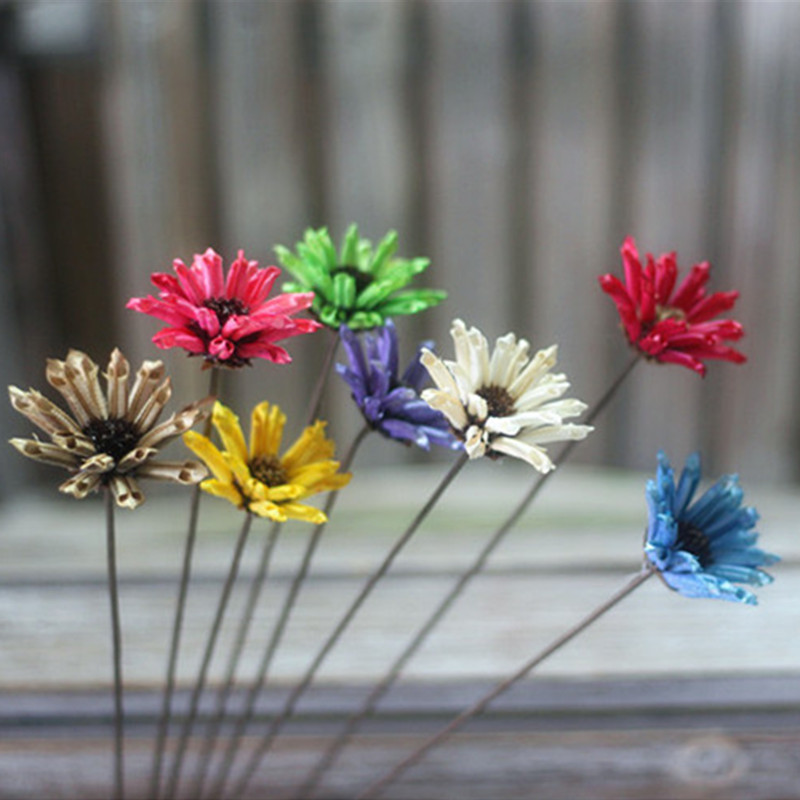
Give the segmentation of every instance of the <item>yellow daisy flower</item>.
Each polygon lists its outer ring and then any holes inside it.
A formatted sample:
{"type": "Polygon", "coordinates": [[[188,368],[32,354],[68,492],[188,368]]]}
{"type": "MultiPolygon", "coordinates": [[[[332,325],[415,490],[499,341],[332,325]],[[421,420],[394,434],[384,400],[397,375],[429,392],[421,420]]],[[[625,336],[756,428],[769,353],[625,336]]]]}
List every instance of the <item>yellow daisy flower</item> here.
{"type": "Polygon", "coordinates": [[[215,476],[200,483],[204,491],[227,500],[236,506],[259,516],[282,522],[292,518],[319,524],[327,521],[326,515],[318,509],[300,502],[311,495],[344,487],[352,476],[348,473],[338,473],[339,461],[332,460],[335,442],[325,437],[325,422],[318,421],[305,429],[295,443],[280,457],[279,452],[286,416],[278,406],[263,401],[252,410],[249,449],[246,443],[238,417],[227,407],[216,401],[213,409],[212,422],[224,445],[222,452],[206,437],[191,431],[184,435],[184,443],[204,462],[215,476]]]}

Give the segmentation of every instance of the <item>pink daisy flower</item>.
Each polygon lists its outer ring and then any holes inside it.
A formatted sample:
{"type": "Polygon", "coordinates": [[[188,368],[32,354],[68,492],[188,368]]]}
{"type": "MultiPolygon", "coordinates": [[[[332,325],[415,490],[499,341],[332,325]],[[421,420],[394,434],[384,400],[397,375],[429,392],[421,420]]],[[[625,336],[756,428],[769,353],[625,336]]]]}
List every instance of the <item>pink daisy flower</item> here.
{"type": "Polygon", "coordinates": [[[738,340],[745,334],[742,325],[733,319],[714,319],[733,307],[739,295],[737,291],[707,293],[705,285],[710,277],[710,266],[707,261],[694,265],[676,289],[678,270],[675,253],[662,254],[657,260],[647,253],[643,269],[634,239],[627,236],[621,249],[625,275],[625,285],[616,275],[606,274],[599,277],[601,287],[614,301],[630,344],[647,358],[660,362],[680,364],[704,376],[706,359],[717,359],[738,363],[746,362],[746,356],[724,342],[738,340]]]}
{"type": "Polygon", "coordinates": [[[151,274],[151,282],[159,291],[159,300],[151,295],[129,300],[127,308],[151,315],[169,324],[152,338],[156,346],[162,349],[181,347],[193,355],[202,355],[208,364],[238,367],[250,364],[252,358],[263,358],[278,363],[287,363],[292,360],[286,350],[275,343],[279,340],[314,331],[322,325],[310,319],[293,319],[292,314],[310,307],[314,297],[313,292],[281,294],[268,299],[268,295],[280,271],[275,265],[260,269],[257,261],[248,261],[240,250],[226,277],[223,271],[222,258],[210,247],[201,256],[196,254],[190,268],[177,258],[173,264],[176,275],[157,273],[151,274]]]}

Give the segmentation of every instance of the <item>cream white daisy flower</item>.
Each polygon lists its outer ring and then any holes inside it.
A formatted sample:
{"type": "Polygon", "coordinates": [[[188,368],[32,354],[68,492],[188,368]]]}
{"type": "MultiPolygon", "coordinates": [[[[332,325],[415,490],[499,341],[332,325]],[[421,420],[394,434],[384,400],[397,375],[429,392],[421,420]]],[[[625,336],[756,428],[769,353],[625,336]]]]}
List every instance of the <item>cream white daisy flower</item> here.
{"type": "Polygon", "coordinates": [[[550,371],[556,364],[557,345],[539,351],[530,359],[528,355],[529,343],[511,333],[498,338],[491,354],[485,336],[475,326],[468,329],[462,320],[456,318],[451,327],[455,348],[455,361],[442,360],[428,350],[423,350],[421,360],[437,387],[424,390],[421,396],[432,407],[442,412],[464,444],[469,457],[509,455],[524,460],[541,473],[549,472],[554,466],[543,445],[559,441],[584,439],[594,428],[563,421],[583,412],[587,406],[579,400],[561,398],[570,385],[564,374],[555,374],[550,371]]]}

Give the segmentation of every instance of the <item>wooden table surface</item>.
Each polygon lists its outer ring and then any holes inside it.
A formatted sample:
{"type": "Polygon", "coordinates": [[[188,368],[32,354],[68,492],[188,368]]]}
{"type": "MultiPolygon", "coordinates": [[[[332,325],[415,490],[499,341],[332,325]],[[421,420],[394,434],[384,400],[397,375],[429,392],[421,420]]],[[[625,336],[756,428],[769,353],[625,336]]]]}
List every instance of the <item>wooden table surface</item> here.
{"type": "MultiPolygon", "coordinates": [[[[797,636],[800,499],[796,491],[746,486],[746,501],[759,507],[763,547],[784,557],[756,608],[680,597],[653,579],[506,697],[488,714],[407,774],[386,796],[401,798],[689,798],[800,798],[800,641],[797,636]]],[[[542,493],[405,672],[403,680],[329,778],[330,797],[347,797],[530,656],[623,584],[641,563],[645,475],[568,467],[542,493]]],[[[107,796],[110,777],[110,661],[102,504],[36,495],[0,507],[0,798],[86,798],[107,796]]],[[[253,788],[253,797],[282,797],[372,681],[380,675],[531,484],[531,474],[505,463],[469,465],[378,587],[319,673],[317,682],[253,788]]],[[[447,468],[439,466],[360,473],[342,496],[271,672],[274,681],[259,710],[262,721],[303,671],[321,641],[447,468]]],[[[128,726],[127,767],[132,796],[141,796],[164,673],[189,496],[156,489],[140,512],[117,514],[128,726]]],[[[241,517],[222,502],[205,497],[179,668],[182,703],[195,674],[241,517]]],[[[295,523],[282,532],[239,673],[241,686],[251,676],[309,534],[308,527],[295,523]]],[[[227,652],[268,525],[256,522],[219,647],[227,652]]],[[[224,657],[212,662],[211,683],[223,675],[224,657]]]]}

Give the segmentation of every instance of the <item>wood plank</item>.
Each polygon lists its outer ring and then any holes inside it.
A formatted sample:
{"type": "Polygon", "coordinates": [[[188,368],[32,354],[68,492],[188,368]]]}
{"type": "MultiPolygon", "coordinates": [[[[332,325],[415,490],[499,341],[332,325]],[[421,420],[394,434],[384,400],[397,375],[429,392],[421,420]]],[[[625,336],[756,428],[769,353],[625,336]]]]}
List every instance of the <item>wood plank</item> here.
{"type": "MultiPolygon", "coordinates": [[[[545,570],[626,568],[636,562],[646,521],[645,484],[651,474],[589,468],[566,463],[559,469],[490,562],[495,567],[545,570]]],[[[56,495],[53,485],[59,477],[50,470],[50,493],[21,495],[0,507],[0,575],[5,586],[14,581],[104,581],[103,516],[98,497],[79,502],[56,495]]],[[[365,572],[381,557],[447,469],[442,465],[418,465],[411,469],[386,468],[358,470],[342,494],[315,562],[318,572],[343,575],[365,572]]],[[[471,463],[448,490],[398,563],[398,568],[443,573],[465,567],[482,544],[537,479],[526,465],[486,461],[471,463]]],[[[145,504],[138,512],[117,514],[122,578],[168,580],[178,573],[189,503],[188,492],[150,483],[145,504]]],[[[788,564],[800,560],[800,541],[795,534],[798,498],[792,488],[773,488],[752,482],[745,483],[745,501],[760,510],[764,548],[781,554],[788,564]]],[[[205,495],[201,502],[201,538],[197,556],[197,576],[221,579],[242,517],[228,504],[205,495]]],[[[282,575],[291,572],[305,544],[309,526],[290,522],[275,554],[275,567],[282,575]]],[[[266,523],[255,524],[256,537],[266,529],[266,523]]]]}
{"type": "MultiPolygon", "coordinates": [[[[0,383],[22,385],[31,375],[29,364],[41,358],[42,340],[52,339],[49,309],[49,299],[42,296],[37,284],[41,281],[44,267],[41,228],[43,222],[40,204],[31,188],[34,161],[31,143],[30,120],[24,106],[22,81],[18,65],[5,54],[0,69],[0,113],[6,122],[0,129],[0,151],[8,155],[0,161],[0,335],[6,344],[6,353],[0,363],[0,383]],[[41,325],[32,324],[35,318],[41,325]]],[[[0,457],[0,496],[4,499],[30,480],[33,470],[31,466],[12,462],[9,457],[0,457]]],[[[4,441],[14,435],[18,419],[14,410],[4,403],[0,412],[0,436],[4,441]]],[[[7,39],[14,23],[11,9],[4,9],[0,17],[0,35],[7,39]]]]}
{"type": "MultiPolygon", "coordinates": [[[[795,754],[799,722],[796,680],[701,680],[680,682],[666,681],[573,682],[533,681],[525,683],[453,739],[430,754],[391,788],[388,798],[526,798],[534,784],[537,798],[630,798],[683,799],[781,797],[791,800],[800,796],[795,754]]],[[[111,754],[104,728],[110,725],[109,708],[97,694],[61,695],[16,697],[9,714],[0,717],[0,797],[101,798],[110,781],[111,754]],[[21,727],[14,713],[35,721],[35,727],[21,727]],[[77,727],[69,709],[79,710],[81,722],[77,727]]],[[[486,687],[468,682],[443,687],[428,684],[399,687],[388,704],[350,746],[328,778],[322,797],[348,797],[408,753],[486,687]]],[[[311,692],[300,713],[300,718],[277,743],[246,797],[283,797],[311,764],[360,691],[336,689],[311,692]]],[[[149,732],[158,698],[152,694],[130,693],[127,756],[129,796],[141,798],[150,763],[149,732]]],[[[274,708],[280,696],[271,692],[263,709],[274,708]]],[[[255,740],[252,735],[243,740],[241,752],[247,752],[255,740]]]]}
{"type": "MultiPolygon", "coordinates": [[[[619,358],[607,358],[607,350],[619,356],[620,342],[597,283],[597,275],[611,268],[618,243],[612,227],[617,215],[612,137],[619,133],[617,120],[611,110],[616,83],[620,77],[615,69],[614,26],[619,4],[581,3],[560,4],[529,2],[524,5],[529,68],[519,76],[525,88],[520,100],[529,139],[519,146],[527,148],[527,196],[524,208],[527,261],[516,269],[527,306],[521,320],[536,348],[559,343],[559,370],[568,373],[574,395],[590,405],[603,394],[613,379],[619,358]]],[[[576,460],[594,460],[609,447],[609,437],[617,437],[607,416],[576,454],[576,460]]]]}
{"type": "MultiPolygon", "coordinates": [[[[410,137],[411,124],[406,101],[408,39],[406,35],[408,4],[392,0],[376,3],[360,0],[319,4],[319,45],[323,84],[322,109],[324,117],[325,222],[338,245],[349,224],[358,223],[360,235],[376,245],[390,229],[399,232],[397,256],[407,258],[425,255],[415,250],[410,235],[416,165],[410,137]]],[[[342,446],[353,438],[364,423],[342,380],[331,378],[324,409],[342,446]]],[[[406,362],[422,338],[418,319],[396,319],[401,345],[401,359],[406,362]]],[[[385,464],[414,455],[404,448],[371,446],[360,458],[385,464]]],[[[425,275],[414,282],[424,286],[425,275]]],[[[340,350],[339,361],[346,360],[340,350]]]]}
{"type": "Polygon", "coordinates": [[[791,299],[798,297],[798,233],[796,221],[797,186],[800,164],[797,153],[798,120],[797,83],[798,55],[788,43],[800,35],[800,8],[794,4],[777,4],[773,13],[764,16],[754,4],[744,4],[737,27],[740,67],[734,119],[729,122],[733,132],[725,144],[734,152],[726,210],[725,253],[732,285],[741,291],[740,318],[748,333],[742,347],[751,360],[742,370],[726,371],[721,389],[726,402],[722,409],[722,425],[715,444],[725,461],[741,461],[753,473],[776,481],[797,473],[796,438],[796,413],[787,406],[786,388],[795,399],[799,377],[796,353],[799,330],[791,299]],[[766,393],[758,387],[771,387],[766,393]],[[725,435],[736,430],[737,436],[725,435]]]}
{"type": "Polygon", "coordinates": [[[406,43],[402,35],[405,22],[404,4],[391,0],[377,4],[356,0],[344,0],[336,4],[321,4],[322,63],[325,74],[326,143],[329,225],[332,232],[343,232],[351,222],[357,222],[363,235],[376,241],[392,228],[398,229],[402,244],[406,236],[412,165],[409,158],[408,124],[404,106],[406,43]]]}
{"type": "MultiPolygon", "coordinates": [[[[783,567],[780,581],[761,592],[761,606],[755,610],[720,603],[689,601],[666,591],[657,580],[640,590],[637,598],[603,620],[541,669],[541,675],[690,675],[708,672],[776,674],[797,668],[797,645],[782,632],[796,620],[794,587],[798,580],[798,569],[783,567]]],[[[511,673],[625,582],[626,576],[613,571],[606,575],[489,573],[476,581],[406,671],[416,679],[500,676],[511,673]]],[[[78,686],[109,681],[107,614],[103,586],[49,589],[16,587],[0,589],[4,645],[0,661],[4,684],[10,686],[78,686]]],[[[360,612],[320,672],[320,680],[375,680],[381,675],[450,584],[435,576],[410,575],[387,578],[360,612]]],[[[121,585],[126,677],[132,685],[154,685],[161,680],[170,628],[162,610],[171,607],[175,591],[172,584],[121,585]]],[[[364,579],[331,578],[307,583],[272,671],[277,679],[289,680],[302,673],[320,643],[344,612],[364,579]]],[[[221,586],[205,583],[195,585],[187,611],[179,680],[193,680],[221,586]]],[[[243,679],[253,673],[288,581],[275,579],[264,592],[241,668],[243,679]]],[[[234,628],[230,621],[223,631],[217,653],[229,652],[234,628]]],[[[231,601],[229,621],[239,620],[243,589],[231,601]]],[[[221,656],[211,670],[216,679],[223,671],[221,656]]]]}
{"type": "MultiPolygon", "coordinates": [[[[642,4],[634,7],[638,81],[636,101],[638,139],[629,155],[628,168],[635,171],[629,232],[636,237],[641,255],[677,251],[682,274],[693,264],[709,258],[706,248],[705,213],[707,202],[707,176],[712,160],[720,154],[709,154],[707,144],[711,122],[719,109],[708,78],[712,65],[706,46],[714,27],[713,4],[642,4]]],[[[710,400],[707,386],[688,370],[668,365],[661,368],[645,365],[637,370],[628,388],[626,462],[643,468],[660,448],[666,448],[675,459],[684,457],[701,445],[704,419],[702,409],[710,400]]],[[[621,265],[615,250],[615,272],[621,275],[621,265]]]]}
{"type": "MultiPolygon", "coordinates": [[[[599,730],[634,728],[653,717],[666,728],[678,729],[689,726],[687,718],[705,719],[742,717],[742,730],[756,730],[765,723],[778,728],[798,725],[798,676],[686,676],[678,682],[669,677],[584,679],[539,677],[522,681],[492,704],[486,713],[469,724],[474,730],[493,731],[511,728],[521,719],[529,730],[599,730]]],[[[28,726],[46,731],[60,726],[81,725],[81,736],[89,738],[110,721],[111,701],[105,689],[4,691],[0,708],[0,726],[11,735],[24,737],[28,726]]],[[[368,725],[386,734],[413,717],[429,727],[454,715],[493,688],[492,680],[461,679],[443,682],[406,680],[395,685],[382,702],[368,725]]],[[[359,682],[323,683],[313,686],[298,707],[294,730],[310,736],[330,733],[350,710],[362,701],[369,687],[359,682]]],[[[125,692],[130,736],[141,737],[154,722],[160,710],[158,692],[135,687],[125,692]]],[[[290,687],[277,681],[264,689],[256,708],[259,726],[281,708],[290,687]]],[[[176,694],[176,714],[188,706],[189,692],[184,689],[176,694]]],[[[239,689],[231,695],[231,709],[238,709],[245,696],[239,689]]],[[[201,716],[209,713],[213,705],[207,696],[199,707],[201,716]]]]}
{"type": "MultiPolygon", "coordinates": [[[[170,3],[122,3],[103,6],[109,41],[102,107],[109,178],[111,226],[114,239],[115,291],[107,300],[117,308],[124,327],[118,343],[132,362],[153,357],[152,337],[158,329],[156,320],[124,309],[129,297],[146,295],[153,290],[148,277],[155,271],[170,272],[173,258],[190,261],[193,254],[215,244],[211,160],[208,149],[205,101],[199,27],[196,23],[197,4],[187,0],[170,3]]],[[[162,353],[175,387],[175,397],[198,398],[207,392],[207,376],[199,374],[199,362],[188,360],[182,351],[162,353]]]]}
{"type": "Polygon", "coordinates": [[[211,76],[215,111],[213,122],[219,170],[219,208],[222,226],[222,238],[230,249],[243,248],[255,258],[270,263],[272,246],[277,243],[291,245],[308,221],[309,201],[306,192],[306,160],[302,138],[297,135],[302,123],[297,95],[301,88],[302,43],[299,36],[297,14],[292,3],[238,2],[234,4],[215,0],[209,4],[209,25],[214,32],[216,61],[211,76]]]}
{"type": "MultiPolygon", "coordinates": [[[[312,148],[316,146],[320,117],[317,96],[320,75],[315,55],[319,43],[314,32],[304,38],[301,15],[311,13],[307,4],[250,1],[233,3],[216,0],[209,4],[209,30],[213,32],[214,59],[208,75],[213,102],[214,154],[217,160],[215,172],[221,243],[231,258],[240,249],[264,266],[276,263],[273,247],[278,244],[292,247],[307,226],[323,224],[311,214],[323,191],[315,172],[312,148]]],[[[298,409],[289,421],[288,437],[302,426],[305,405],[324,349],[324,335],[293,338],[287,347],[295,363],[283,368],[264,362],[229,375],[224,391],[224,400],[248,419],[250,407],[266,399],[286,409],[298,409]]],[[[282,275],[276,284],[275,292],[289,276],[282,275]]]]}
{"type": "Polygon", "coordinates": [[[504,4],[488,3],[460,4],[441,2],[430,4],[429,33],[430,82],[427,116],[431,147],[430,218],[432,282],[450,292],[447,304],[432,322],[442,353],[453,353],[448,333],[450,320],[460,316],[469,325],[479,326],[491,340],[509,331],[509,313],[514,287],[507,211],[511,196],[508,179],[510,169],[508,128],[511,95],[508,83],[508,64],[505,58],[510,32],[504,24],[504,4]]]}
{"type": "MultiPolygon", "coordinates": [[[[615,590],[639,564],[644,510],[641,477],[612,475],[603,480],[579,469],[571,482],[568,469],[501,548],[486,575],[476,580],[408,670],[416,678],[501,675],[512,670],[615,590]],[[578,513],[573,505],[576,495],[588,504],[578,513]]],[[[624,605],[542,670],[552,675],[699,674],[705,671],[776,673],[797,668],[797,645],[784,631],[796,625],[796,592],[800,546],[794,533],[798,501],[791,494],[748,494],[764,514],[764,547],[782,554],[786,563],[775,567],[776,583],[761,590],[761,607],[753,609],[681,598],[654,581],[641,589],[637,600],[624,605]]],[[[0,614],[4,642],[0,672],[6,685],[73,686],[108,682],[108,646],[101,522],[88,504],[72,504],[69,517],[55,507],[23,505],[2,515],[0,614]]],[[[486,509],[480,487],[501,507],[511,507],[528,481],[524,472],[517,473],[518,483],[507,483],[505,471],[492,482],[481,469],[452,493],[398,560],[322,670],[321,679],[376,678],[479,549],[500,520],[494,505],[486,509]]],[[[275,667],[275,675],[288,681],[303,670],[315,643],[328,631],[407,522],[396,474],[372,471],[352,496],[343,495],[341,511],[325,538],[275,667]]],[[[147,686],[161,681],[169,621],[163,610],[172,607],[181,549],[181,517],[172,501],[152,498],[153,516],[119,515],[119,542],[127,680],[147,686]]],[[[188,607],[181,681],[192,680],[229,557],[238,515],[223,504],[204,503],[194,582],[188,607]]],[[[242,675],[250,674],[308,535],[300,525],[281,539],[245,659],[242,675]]],[[[267,526],[258,525],[228,619],[235,620],[267,526]]],[[[425,496],[436,472],[416,469],[403,485],[412,496],[425,496]]],[[[234,630],[227,625],[220,650],[228,648],[234,630]]]]}

